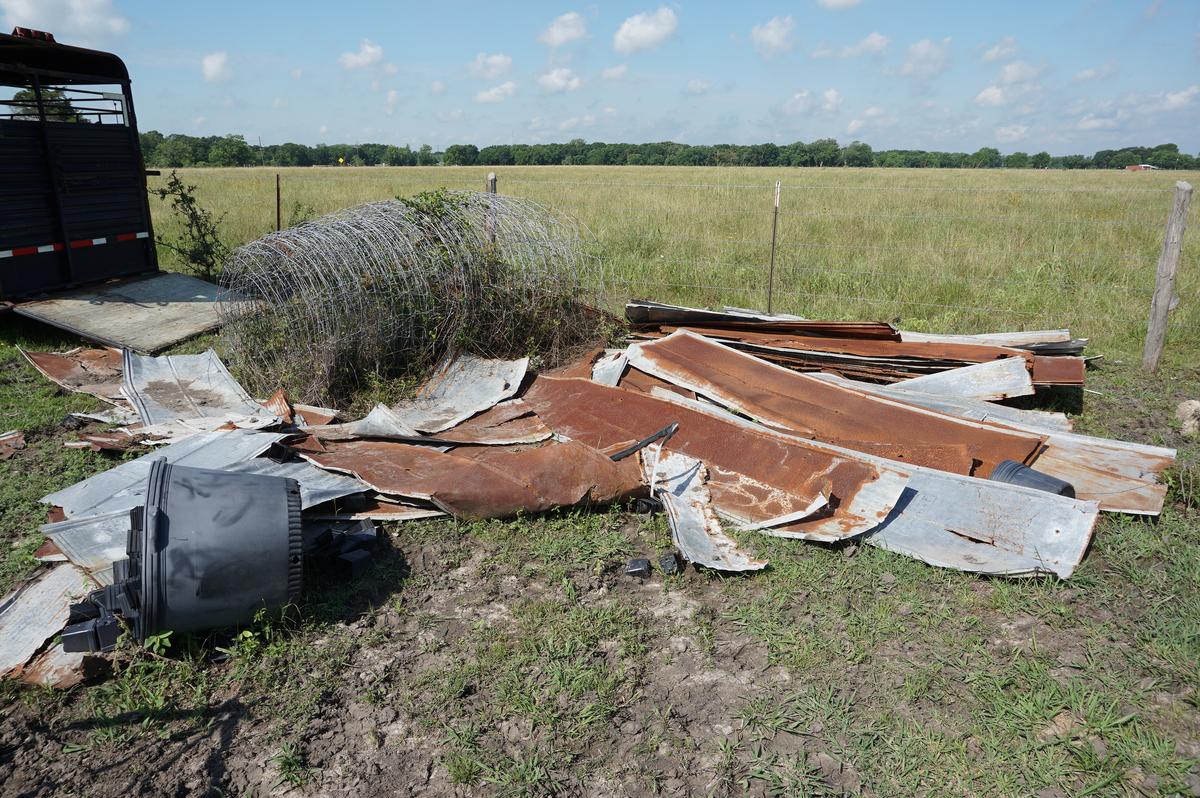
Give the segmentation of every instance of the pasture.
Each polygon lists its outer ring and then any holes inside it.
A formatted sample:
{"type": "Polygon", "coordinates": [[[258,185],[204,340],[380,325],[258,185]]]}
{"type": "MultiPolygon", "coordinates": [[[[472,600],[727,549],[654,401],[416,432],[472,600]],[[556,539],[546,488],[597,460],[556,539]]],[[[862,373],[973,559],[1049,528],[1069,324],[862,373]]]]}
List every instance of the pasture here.
{"type": "MultiPolygon", "coordinates": [[[[578,219],[594,238],[605,263],[614,310],[630,295],[686,304],[766,307],[774,182],[782,182],[776,252],[774,309],[815,318],[898,318],[908,330],[959,332],[1066,327],[1093,342],[1093,351],[1124,358],[1140,352],[1157,260],[1176,179],[1197,183],[1200,173],[1170,172],[801,168],[577,167],[497,167],[498,192],[530,198],[578,219]]],[[[225,217],[224,230],[230,245],[242,244],[275,228],[275,173],[281,174],[283,223],[357,204],[439,188],[482,190],[489,168],[477,167],[179,169],[185,180],[198,186],[202,204],[225,217]]],[[[1192,363],[1200,330],[1200,259],[1196,243],[1200,200],[1190,210],[1192,246],[1186,244],[1176,291],[1182,299],[1173,317],[1166,363],[1192,363]]],[[[175,231],[162,203],[154,203],[156,232],[170,236],[175,231]]]]}

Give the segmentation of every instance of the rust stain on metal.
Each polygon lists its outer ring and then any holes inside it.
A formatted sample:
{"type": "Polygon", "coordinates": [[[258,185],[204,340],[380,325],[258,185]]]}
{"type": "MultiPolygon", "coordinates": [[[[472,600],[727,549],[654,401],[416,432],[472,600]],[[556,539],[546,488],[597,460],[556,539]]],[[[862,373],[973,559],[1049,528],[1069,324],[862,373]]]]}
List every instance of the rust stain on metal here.
{"type": "Polygon", "coordinates": [[[279,418],[286,424],[292,424],[294,421],[294,413],[286,389],[280,388],[268,399],[261,403],[271,414],[279,418]]]}
{"type": "Polygon", "coordinates": [[[537,418],[529,406],[519,398],[500,403],[476,416],[436,435],[438,439],[451,443],[502,445],[531,444],[549,439],[554,433],[537,418]]]}
{"type": "Polygon", "coordinates": [[[1007,459],[1031,463],[1046,439],[1042,436],[995,428],[853,390],[779,367],[690,332],[681,331],[654,342],[629,347],[630,365],[710,398],[750,418],[813,439],[881,457],[968,476],[987,477],[998,463],[1007,459]]]}
{"type": "Polygon", "coordinates": [[[1085,380],[1085,362],[1083,357],[1033,355],[1032,361],[1031,375],[1034,383],[1042,385],[1083,385],[1085,380]]]}
{"type": "Polygon", "coordinates": [[[123,400],[122,388],[123,382],[122,353],[117,349],[78,348],[66,352],[56,353],[19,350],[32,366],[53,382],[70,391],[90,394],[110,403],[116,403],[123,400]]]}
{"type": "Polygon", "coordinates": [[[700,324],[714,328],[806,335],[885,340],[900,340],[900,333],[890,323],[866,321],[834,321],[788,318],[739,312],[715,311],[643,301],[634,301],[626,304],[626,317],[634,328],[652,328],[667,324],[700,324]]]}
{"type": "Polygon", "coordinates": [[[637,461],[615,463],[599,451],[577,442],[556,443],[534,448],[485,447],[457,450],[449,455],[429,448],[388,441],[327,442],[325,453],[304,453],[305,458],[323,468],[353,474],[381,494],[429,501],[452,516],[468,518],[503,518],[523,512],[535,512],[590,503],[606,503],[636,494],[644,488],[637,461]]]}
{"type": "Polygon", "coordinates": [[[742,522],[762,522],[801,511],[823,495],[829,497],[829,513],[785,526],[784,530],[796,536],[830,541],[860,533],[880,523],[900,496],[906,478],[848,455],[842,457],[795,440],[751,430],[693,409],[622,388],[607,387],[587,380],[537,377],[523,396],[543,421],[558,432],[602,450],[642,438],[675,421],[680,426],[666,448],[703,461],[709,469],[708,486],[714,503],[722,513],[742,522]]]}
{"type": "Polygon", "coordinates": [[[655,387],[661,388],[691,399],[697,398],[695,392],[678,386],[640,370],[630,367],[621,378],[618,384],[623,388],[633,390],[650,396],[655,387]]]}

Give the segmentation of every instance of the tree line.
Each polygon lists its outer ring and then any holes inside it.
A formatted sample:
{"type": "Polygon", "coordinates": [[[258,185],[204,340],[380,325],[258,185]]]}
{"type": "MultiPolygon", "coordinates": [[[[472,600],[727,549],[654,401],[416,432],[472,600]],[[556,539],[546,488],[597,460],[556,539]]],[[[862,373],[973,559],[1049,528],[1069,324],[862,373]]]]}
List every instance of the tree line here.
{"type": "Polygon", "coordinates": [[[439,152],[428,145],[417,147],[376,144],[320,144],[313,146],[291,143],[258,146],[237,135],[198,137],[149,131],[140,135],[145,164],[156,167],[229,166],[338,166],[412,166],[601,165],[730,166],[828,166],[930,168],[1002,168],[1115,169],[1144,163],[1163,169],[1200,169],[1200,157],[1181,152],[1173,142],[1155,146],[1100,150],[1091,156],[1017,152],[1002,155],[996,148],[984,147],[972,153],[916,150],[873,150],[870,145],[856,140],[844,146],[832,138],[781,145],[772,144],[738,145],[691,145],[668,142],[621,144],[572,140],[566,143],[494,145],[481,148],[470,144],[454,144],[439,152]]]}

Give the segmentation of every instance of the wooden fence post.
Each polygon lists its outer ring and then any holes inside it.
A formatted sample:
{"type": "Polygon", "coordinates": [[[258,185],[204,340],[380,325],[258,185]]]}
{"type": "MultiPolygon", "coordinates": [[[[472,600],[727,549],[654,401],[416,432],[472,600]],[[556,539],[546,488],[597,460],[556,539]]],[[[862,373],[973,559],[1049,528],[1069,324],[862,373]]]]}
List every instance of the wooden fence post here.
{"type": "Polygon", "coordinates": [[[1174,202],[1168,221],[1162,249],[1157,263],[1155,289],[1152,300],[1143,356],[1143,369],[1152,373],[1156,371],[1163,348],[1168,324],[1168,317],[1174,301],[1174,284],[1178,269],[1187,217],[1193,187],[1185,181],[1178,181],[1175,187],[1174,202]]]}
{"type": "MultiPolygon", "coordinates": [[[[494,205],[489,205],[489,211],[486,223],[486,233],[489,244],[495,245],[496,238],[495,210],[494,205]]],[[[489,172],[486,178],[485,187],[486,193],[497,194],[497,177],[495,172],[489,172]]]]}
{"type": "Polygon", "coordinates": [[[770,259],[767,301],[767,314],[771,315],[773,304],[773,289],[778,219],[780,207],[781,181],[776,180],[774,190],[774,204],[771,236],[770,259]]]}
{"type": "Polygon", "coordinates": [[[280,176],[277,172],[275,176],[276,210],[276,230],[281,231],[281,197],[280,176]]]}

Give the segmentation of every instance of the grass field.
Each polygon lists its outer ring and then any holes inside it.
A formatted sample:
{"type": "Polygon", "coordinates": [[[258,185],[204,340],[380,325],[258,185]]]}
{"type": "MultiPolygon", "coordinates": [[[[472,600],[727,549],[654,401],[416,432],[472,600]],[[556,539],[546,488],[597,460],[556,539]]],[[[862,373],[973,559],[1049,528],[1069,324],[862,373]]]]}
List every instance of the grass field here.
{"type": "MultiPolygon", "coordinates": [[[[1200,794],[1200,444],[1182,439],[1171,416],[1178,400],[1200,397],[1197,257],[1187,253],[1163,371],[1150,377],[1136,369],[1154,264],[1176,174],[608,168],[500,169],[500,190],[537,198],[584,219],[633,293],[669,301],[761,305],[773,180],[785,185],[776,307],[811,316],[899,316],[912,328],[961,332],[1068,324],[1109,358],[1090,376],[1079,431],[1179,447],[1166,508],[1158,520],[1102,517],[1090,552],[1071,581],[986,579],[932,567],[870,547],[813,545],[743,534],[744,545],[772,561],[770,569],[747,579],[694,571],[640,582],[621,573],[630,556],[654,556],[670,544],[665,521],[615,510],[481,523],[413,523],[390,529],[367,577],[348,583],[311,571],[299,606],[282,618],[263,618],[238,635],[176,640],[167,654],[126,649],[103,678],[65,693],[0,684],[0,795],[643,795],[1104,796],[1200,794]]],[[[29,447],[0,464],[0,592],[31,571],[44,509],[36,499],[115,463],[104,455],[62,447],[73,435],[63,416],[99,403],[59,392],[24,363],[15,348],[66,349],[80,341],[13,316],[0,319],[0,427],[26,429],[29,447]]],[[[475,188],[486,170],[450,169],[283,170],[285,223],[295,201],[321,211],[441,185],[475,188]]],[[[232,244],[274,226],[274,169],[188,171],[206,205],[225,212],[232,244]]],[[[189,352],[221,341],[213,336],[184,345],[189,352]]]]}
{"type": "MultiPolygon", "coordinates": [[[[1001,170],[789,169],[646,167],[497,167],[498,191],[530,198],[577,217],[593,234],[605,259],[615,304],[631,295],[706,305],[765,307],[774,181],[783,183],[776,260],[775,309],[816,318],[900,318],[908,329],[955,332],[1068,326],[1111,356],[1129,356],[1139,350],[1175,180],[1200,182],[1198,173],[1001,170]]],[[[298,205],[319,214],[355,204],[433,188],[482,189],[488,168],[210,169],[180,171],[199,188],[202,203],[225,216],[229,243],[240,244],[272,230],[275,222],[274,174],[281,174],[285,226],[298,205]]],[[[1185,250],[1177,291],[1181,298],[1168,343],[1169,363],[1190,364],[1200,335],[1200,259],[1195,245],[1185,250]]],[[[173,223],[156,207],[156,231],[170,235],[173,223]]],[[[1190,211],[1193,240],[1199,228],[1199,200],[1190,211]]]]}

